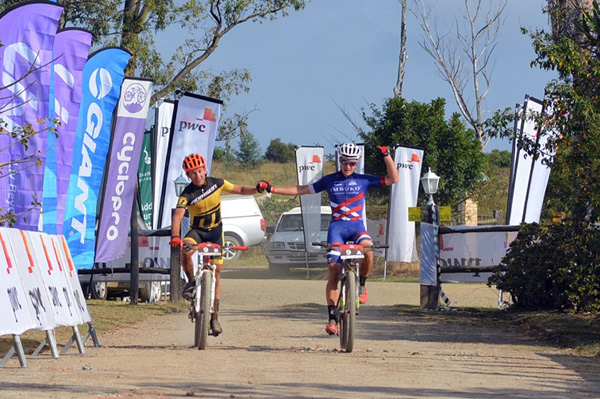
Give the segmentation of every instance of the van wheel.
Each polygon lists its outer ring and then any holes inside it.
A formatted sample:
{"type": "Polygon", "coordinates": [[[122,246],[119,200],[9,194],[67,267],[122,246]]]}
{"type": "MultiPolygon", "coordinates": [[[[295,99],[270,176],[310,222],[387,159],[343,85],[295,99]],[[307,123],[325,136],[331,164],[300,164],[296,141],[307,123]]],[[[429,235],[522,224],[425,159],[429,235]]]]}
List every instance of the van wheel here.
{"type": "Polygon", "coordinates": [[[107,298],[107,289],[106,282],[93,282],[91,286],[91,296],[93,299],[106,300],[107,298]]]}
{"type": "Polygon", "coordinates": [[[224,243],[223,256],[225,260],[233,260],[239,258],[241,252],[227,247],[236,246],[241,246],[240,240],[234,236],[225,235],[224,239],[224,243]]]}
{"type": "Polygon", "coordinates": [[[290,268],[288,265],[282,264],[277,264],[269,263],[269,273],[271,277],[282,277],[289,276],[290,274],[290,268]]]}
{"type": "Polygon", "coordinates": [[[144,283],[139,291],[139,299],[144,302],[155,303],[159,301],[161,297],[162,291],[161,281],[149,281],[144,283]]]}

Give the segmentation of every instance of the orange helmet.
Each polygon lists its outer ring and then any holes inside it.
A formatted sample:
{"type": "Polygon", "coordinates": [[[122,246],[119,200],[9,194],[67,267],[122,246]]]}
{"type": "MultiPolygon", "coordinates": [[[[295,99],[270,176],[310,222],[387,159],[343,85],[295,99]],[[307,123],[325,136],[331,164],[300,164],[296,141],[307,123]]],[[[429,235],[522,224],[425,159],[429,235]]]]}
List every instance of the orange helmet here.
{"type": "Polygon", "coordinates": [[[182,164],[182,166],[186,173],[206,166],[206,162],[204,157],[202,155],[194,154],[189,154],[184,160],[182,164]]]}

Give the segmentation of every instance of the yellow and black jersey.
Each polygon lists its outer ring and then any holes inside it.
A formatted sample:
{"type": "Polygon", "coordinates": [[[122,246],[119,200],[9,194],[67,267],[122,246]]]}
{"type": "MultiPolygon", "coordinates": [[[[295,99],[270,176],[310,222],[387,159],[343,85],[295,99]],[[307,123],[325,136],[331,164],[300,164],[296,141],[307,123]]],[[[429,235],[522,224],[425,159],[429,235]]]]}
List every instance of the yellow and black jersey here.
{"type": "Polygon", "coordinates": [[[178,200],[177,208],[187,208],[189,212],[191,221],[190,228],[197,228],[205,230],[211,230],[221,224],[221,191],[230,192],[233,190],[233,184],[223,179],[210,177],[206,177],[206,181],[205,185],[198,187],[191,183],[185,188],[178,200]]]}

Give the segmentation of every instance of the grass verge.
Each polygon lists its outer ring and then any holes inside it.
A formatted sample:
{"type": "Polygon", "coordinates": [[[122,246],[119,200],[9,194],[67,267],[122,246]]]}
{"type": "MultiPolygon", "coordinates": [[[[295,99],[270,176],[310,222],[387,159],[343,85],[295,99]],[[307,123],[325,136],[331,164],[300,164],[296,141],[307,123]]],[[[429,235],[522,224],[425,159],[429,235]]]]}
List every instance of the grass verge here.
{"type": "Polygon", "coordinates": [[[415,306],[397,305],[394,309],[401,315],[413,316],[422,315],[441,323],[458,323],[467,326],[476,326],[498,328],[515,328],[521,331],[524,335],[549,344],[556,345],[567,350],[574,355],[600,357],[600,316],[589,314],[578,314],[551,312],[521,312],[506,310],[500,310],[476,308],[462,308],[455,311],[442,311],[438,312],[424,311],[415,306]]]}
{"type": "MultiPolygon", "coordinates": [[[[118,301],[87,300],[87,304],[93,321],[94,327],[99,334],[116,330],[120,328],[134,324],[154,316],[184,311],[187,306],[183,303],[162,302],[155,304],[145,304],[131,305],[127,303],[118,301]]],[[[31,354],[46,337],[46,332],[38,330],[29,330],[21,335],[21,340],[26,354],[31,354]]],[[[59,327],[54,330],[59,351],[74,333],[71,327],[59,327]]],[[[4,336],[0,338],[0,354],[5,355],[13,344],[13,339],[9,336],[4,336]]],[[[87,325],[80,327],[80,333],[83,337],[88,331],[87,325]]]]}

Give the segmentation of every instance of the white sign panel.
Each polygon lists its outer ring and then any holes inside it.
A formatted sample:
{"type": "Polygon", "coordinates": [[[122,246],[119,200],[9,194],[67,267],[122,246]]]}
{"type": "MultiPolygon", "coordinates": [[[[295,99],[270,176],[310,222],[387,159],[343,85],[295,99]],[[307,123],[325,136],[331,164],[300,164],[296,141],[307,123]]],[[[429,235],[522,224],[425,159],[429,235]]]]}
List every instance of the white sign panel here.
{"type": "Polygon", "coordinates": [[[446,268],[452,271],[447,273],[442,272],[442,280],[447,281],[482,282],[486,283],[492,272],[468,272],[460,273],[461,269],[466,269],[471,267],[484,268],[488,267],[491,269],[499,265],[511,243],[517,237],[518,229],[513,226],[495,226],[491,228],[487,226],[476,227],[470,226],[443,227],[440,234],[440,266],[443,272],[446,268]]]}
{"type": "Polygon", "coordinates": [[[39,326],[32,313],[28,295],[24,288],[19,271],[11,249],[9,240],[5,233],[5,229],[0,229],[0,336],[7,334],[21,334],[25,331],[39,326]]]}
{"type": "Polygon", "coordinates": [[[15,256],[16,266],[19,270],[23,285],[26,291],[33,310],[37,329],[46,330],[54,329],[57,325],[55,315],[55,311],[42,275],[40,266],[35,263],[33,250],[30,246],[25,237],[24,232],[16,229],[2,229],[3,237],[8,236],[11,245],[15,256]]]}
{"type": "MultiPolygon", "coordinates": [[[[321,193],[303,195],[300,197],[302,216],[306,252],[320,252],[321,248],[312,246],[312,242],[320,242],[321,208],[321,193]]],[[[296,150],[296,160],[298,179],[298,185],[306,185],[314,183],[322,177],[323,165],[323,147],[301,147],[296,150]]]]}
{"type": "Polygon", "coordinates": [[[40,269],[51,300],[55,314],[56,321],[59,326],[75,326],[83,323],[70,286],[63,271],[63,263],[59,258],[50,236],[44,233],[32,232],[25,232],[25,236],[28,238],[30,247],[33,248],[34,259],[36,264],[40,269]]]}

